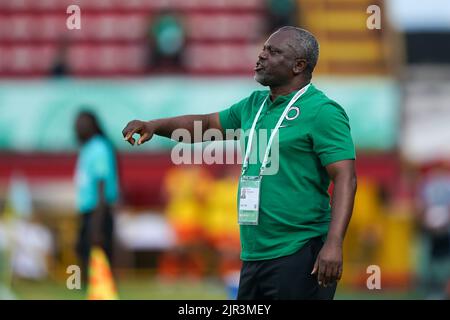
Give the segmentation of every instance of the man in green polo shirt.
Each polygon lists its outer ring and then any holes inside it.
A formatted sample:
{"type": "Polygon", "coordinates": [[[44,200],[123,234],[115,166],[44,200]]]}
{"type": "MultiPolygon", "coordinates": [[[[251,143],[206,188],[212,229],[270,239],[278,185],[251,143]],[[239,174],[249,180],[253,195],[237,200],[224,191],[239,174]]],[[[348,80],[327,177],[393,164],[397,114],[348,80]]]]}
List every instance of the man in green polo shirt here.
{"type": "Polygon", "coordinates": [[[259,55],[255,68],[255,80],[271,90],[256,91],[246,98],[223,111],[204,115],[191,115],[147,121],[136,120],[129,122],[123,131],[124,139],[135,145],[134,134],[139,134],[138,146],[147,141],[155,134],[171,138],[175,130],[181,128],[188,130],[194,136],[194,122],[201,122],[203,132],[209,129],[218,129],[224,132],[240,129],[250,133],[245,138],[245,150],[240,180],[238,213],[240,228],[243,265],[241,271],[238,299],[333,299],[337,284],[342,274],[342,246],[346,230],[351,217],[356,189],[356,177],[354,168],[355,150],[350,133],[349,120],[344,110],[311,83],[312,74],[318,59],[319,48],[316,38],[306,30],[294,27],[283,27],[269,37],[259,55]],[[263,132],[268,142],[264,147],[253,143],[259,132],[263,132]],[[330,181],[334,183],[332,202],[328,193],[330,181]],[[262,156],[251,162],[252,156],[261,152],[262,156]]]}

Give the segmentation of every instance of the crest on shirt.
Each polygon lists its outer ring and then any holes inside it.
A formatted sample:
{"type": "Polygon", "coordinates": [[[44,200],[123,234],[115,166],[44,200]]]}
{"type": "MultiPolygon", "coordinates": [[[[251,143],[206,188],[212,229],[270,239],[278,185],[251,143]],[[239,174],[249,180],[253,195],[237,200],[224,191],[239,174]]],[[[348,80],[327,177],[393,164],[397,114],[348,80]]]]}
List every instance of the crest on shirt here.
{"type": "Polygon", "coordinates": [[[300,114],[300,109],[298,107],[294,106],[290,107],[285,117],[286,119],[290,121],[296,119],[300,114]]]}

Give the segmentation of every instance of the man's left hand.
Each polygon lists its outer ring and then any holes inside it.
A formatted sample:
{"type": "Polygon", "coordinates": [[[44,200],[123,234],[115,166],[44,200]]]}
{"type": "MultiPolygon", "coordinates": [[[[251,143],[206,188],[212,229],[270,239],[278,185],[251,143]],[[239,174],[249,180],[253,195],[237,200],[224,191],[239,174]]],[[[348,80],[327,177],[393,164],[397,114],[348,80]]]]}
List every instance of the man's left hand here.
{"type": "Polygon", "coordinates": [[[317,274],[317,279],[320,286],[327,287],[335,282],[340,280],[342,273],[342,260],[343,262],[342,253],[342,243],[338,243],[334,242],[326,241],[318,255],[311,274],[317,274]]]}

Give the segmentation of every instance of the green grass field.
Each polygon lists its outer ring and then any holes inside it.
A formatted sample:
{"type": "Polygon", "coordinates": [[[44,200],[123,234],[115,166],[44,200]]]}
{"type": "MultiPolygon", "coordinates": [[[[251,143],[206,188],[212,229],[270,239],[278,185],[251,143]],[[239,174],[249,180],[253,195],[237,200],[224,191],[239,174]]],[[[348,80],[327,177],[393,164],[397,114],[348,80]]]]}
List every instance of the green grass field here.
{"type": "MultiPolygon", "coordinates": [[[[139,278],[132,278],[118,279],[117,284],[120,299],[127,300],[227,300],[227,293],[223,284],[217,280],[193,281],[186,280],[174,282],[169,282],[159,281],[151,277],[143,277],[139,278]]],[[[71,290],[67,289],[64,282],[47,281],[41,282],[35,282],[20,280],[16,280],[13,285],[13,291],[17,299],[34,300],[34,299],[45,300],[81,300],[85,299],[85,293],[81,290],[71,290]]],[[[336,300],[359,299],[369,300],[384,299],[423,299],[422,295],[418,292],[411,291],[363,290],[351,290],[339,287],[336,296],[336,300]]]]}
{"type": "MultiPolygon", "coordinates": [[[[141,279],[132,279],[120,280],[116,282],[117,287],[120,299],[129,300],[150,300],[154,299],[163,300],[178,300],[191,299],[195,300],[212,299],[227,299],[225,288],[220,283],[213,281],[207,281],[199,282],[191,281],[165,282],[154,280],[150,278],[143,278],[141,279]]],[[[17,299],[52,299],[71,299],[85,299],[85,294],[84,290],[68,290],[64,282],[56,282],[52,281],[40,282],[20,281],[14,282],[13,291],[17,299]]]]}

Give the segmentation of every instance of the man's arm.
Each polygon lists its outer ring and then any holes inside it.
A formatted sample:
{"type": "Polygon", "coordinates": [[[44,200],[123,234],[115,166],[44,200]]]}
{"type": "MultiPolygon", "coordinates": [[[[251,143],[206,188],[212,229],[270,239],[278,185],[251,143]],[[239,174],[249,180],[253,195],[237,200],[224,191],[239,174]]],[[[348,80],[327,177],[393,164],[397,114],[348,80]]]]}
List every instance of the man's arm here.
{"type": "MultiPolygon", "coordinates": [[[[223,132],[219,118],[219,113],[215,113],[200,115],[188,115],[154,120],[146,121],[134,120],[128,123],[122,132],[124,139],[132,145],[135,144],[134,134],[139,134],[140,136],[137,144],[139,145],[151,139],[154,134],[170,138],[172,137],[172,133],[177,129],[185,129],[189,131],[192,137],[195,137],[194,132],[194,122],[198,122],[201,124],[202,134],[209,129],[217,129],[223,132]]],[[[202,142],[200,141],[191,141],[194,142],[202,142]]]]}
{"type": "Polygon", "coordinates": [[[342,247],[344,238],[352,213],[354,201],[357,185],[357,181],[354,166],[354,160],[343,160],[331,164],[325,167],[334,184],[332,203],[331,221],[326,241],[318,256],[312,274],[317,273],[319,285],[326,286],[340,279],[342,274],[342,265],[343,261],[342,252],[342,247]]]}

